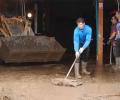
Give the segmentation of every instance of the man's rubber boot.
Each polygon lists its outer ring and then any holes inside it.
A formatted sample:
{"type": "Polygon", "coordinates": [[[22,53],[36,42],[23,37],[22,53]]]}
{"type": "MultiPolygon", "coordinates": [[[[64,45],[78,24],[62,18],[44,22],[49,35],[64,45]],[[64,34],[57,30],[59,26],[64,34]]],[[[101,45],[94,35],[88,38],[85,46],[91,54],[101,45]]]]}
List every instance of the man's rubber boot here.
{"type": "Polygon", "coordinates": [[[113,69],[115,70],[113,71],[117,71],[119,67],[119,57],[116,57],[115,60],[116,64],[113,69]]]}
{"type": "Polygon", "coordinates": [[[82,78],[80,74],[79,73],[79,66],[80,64],[79,63],[75,63],[74,70],[75,74],[75,78],[79,79],[82,78]]]}
{"type": "Polygon", "coordinates": [[[118,69],[120,72],[120,57],[118,57],[118,69]]]}
{"type": "Polygon", "coordinates": [[[82,70],[82,74],[88,75],[92,74],[91,73],[87,71],[87,62],[82,61],[81,65],[83,66],[81,66],[82,70]]]}

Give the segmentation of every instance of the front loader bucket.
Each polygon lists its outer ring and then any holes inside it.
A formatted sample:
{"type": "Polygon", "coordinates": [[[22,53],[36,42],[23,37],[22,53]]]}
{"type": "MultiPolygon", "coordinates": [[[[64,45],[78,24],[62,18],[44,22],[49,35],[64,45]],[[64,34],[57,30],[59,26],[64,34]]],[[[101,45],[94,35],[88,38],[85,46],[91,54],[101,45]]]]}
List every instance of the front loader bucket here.
{"type": "Polygon", "coordinates": [[[6,62],[44,62],[55,61],[59,61],[62,57],[65,52],[65,49],[56,41],[54,37],[40,36],[14,36],[10,37],[5,37],[7,38],[2,37],[0,38],[1,42],[0,51],[0,59],[6,62]]]}

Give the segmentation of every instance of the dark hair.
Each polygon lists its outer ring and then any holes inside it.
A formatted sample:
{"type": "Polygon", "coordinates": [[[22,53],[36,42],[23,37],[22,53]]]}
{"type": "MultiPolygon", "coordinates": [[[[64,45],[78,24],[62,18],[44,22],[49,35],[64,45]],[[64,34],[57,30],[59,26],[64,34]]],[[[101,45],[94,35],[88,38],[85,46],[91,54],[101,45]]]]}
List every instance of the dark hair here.
{"type": "Polygon", "coordinates": [[[76,20],[76,24],[81,23],[85,23],[84,18],[80,17],[76,20]]]}
{"type": "Polygon", "coordinates": [[[116,16],[112,16],[111,20],[113,17],[117,22],[118,20],[116,16]]]}

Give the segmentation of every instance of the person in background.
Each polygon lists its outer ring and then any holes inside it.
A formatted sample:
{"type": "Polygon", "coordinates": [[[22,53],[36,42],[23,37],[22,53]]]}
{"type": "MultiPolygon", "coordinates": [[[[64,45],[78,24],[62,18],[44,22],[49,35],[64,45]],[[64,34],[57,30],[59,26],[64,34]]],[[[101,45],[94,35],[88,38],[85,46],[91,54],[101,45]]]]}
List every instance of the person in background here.
{"type": "Polygon", "coordinates": [[[111,26],[110,38],[109,39],[111,43],[111,45],[114,45],[115,38],[117,31],[116,24],[117,26],[117,20],[116,16],[112,16],[111,21],[112,25],[111,26]]]}
{"type": "MultiPolygon", "coordinates": [[[[114,56],[115,52],[115,46],[116,48],[115,43],[115,39],[117,32],[117,28],[116,27],[117,23],[117,19],[116,16],[112,16],[111,21],[111,30],[110,34],[109,43],[111,43],[110,50],[110,64],[112,64],[112,57],[113,59],[112,55],[113,53],[114,58],[115,58],[115,54],[114,56]]],[[[115,66],[112,66],[112,72],[114,70],[115,66]]],[[[116,60],[117,59],[115,59],[115,60],[116,60]]]]}
{"type": "Polygon", "coordinates": [[[77,59],[77,60],[74,67],[75,77],[76,78],[81,78],[81,76],[79,72],[80,62],[81,60],[81,64],[82,74],[85,74],[90,75],[90,71],[89,73],[86,68],[87,68],[87,64],[89,55],[89,46],[91,41],[92,33],[92,28],[89,26],[85,24],[84,18],[81,17],[77,19],[76,22],[77,26],[74,30],[74,36],[73,40],[74,44],[75,55],[77,59]]]}
{"type": "Polygon", "coordinates": [[[118,21],[116,25],[116,32],[117,30],[115,37],[114,41],[115,39],[115,41],[113,45],[114,45],[113,49],[113,53],[115,57],[116,67],[115,65],[114,70],[119,70],[120,68],[120,11],[117,11],[115,17],[116,15],[116,17],[118,21]]]}

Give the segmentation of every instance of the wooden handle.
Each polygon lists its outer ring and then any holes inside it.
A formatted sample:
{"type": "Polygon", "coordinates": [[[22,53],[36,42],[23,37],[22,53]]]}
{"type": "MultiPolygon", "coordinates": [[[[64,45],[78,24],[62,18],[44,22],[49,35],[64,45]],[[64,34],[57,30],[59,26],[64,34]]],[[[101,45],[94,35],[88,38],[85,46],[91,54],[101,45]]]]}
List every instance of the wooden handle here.
{"type": "Polygon", "coordinates": [[[63,79],[67,79],[71,71],[74,66],[74,65],[76,62],[77,58],[75,58],[75,59],[68,72],[65,78],[63,79]]]}

